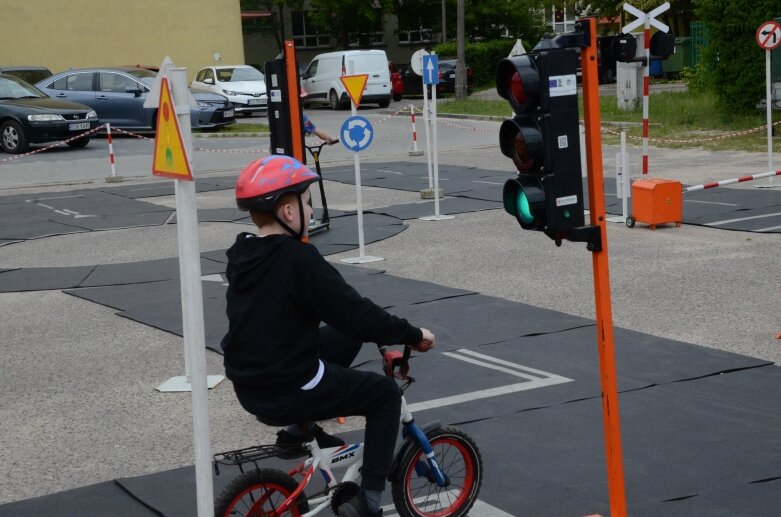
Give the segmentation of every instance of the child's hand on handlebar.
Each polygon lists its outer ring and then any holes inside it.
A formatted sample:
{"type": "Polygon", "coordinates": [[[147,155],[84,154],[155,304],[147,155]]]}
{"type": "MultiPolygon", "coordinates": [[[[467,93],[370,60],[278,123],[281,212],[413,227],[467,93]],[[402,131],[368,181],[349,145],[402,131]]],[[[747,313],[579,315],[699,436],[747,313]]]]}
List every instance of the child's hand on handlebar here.
{"type": "Polygon", "coordinates": [[[411,347],[415,350],[419,352],[426,352],[431,349],[435,347],[435,337],[433,333],[427,329],[421,327],[422,336],[422,340],[417,344],[411,347]]]}
{"type": "Polygon", "coordinates": [[[327,145],[331,146],[339,142],[340,140],[337,138],[330,138],[326,140],[327,145]]]}

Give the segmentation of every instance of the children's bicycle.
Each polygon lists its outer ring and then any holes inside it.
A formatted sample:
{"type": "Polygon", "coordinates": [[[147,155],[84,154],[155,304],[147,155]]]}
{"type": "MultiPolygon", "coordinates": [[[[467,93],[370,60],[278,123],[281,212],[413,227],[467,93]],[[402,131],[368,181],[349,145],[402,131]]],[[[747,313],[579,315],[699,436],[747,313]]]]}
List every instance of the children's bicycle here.
{"type": "MultiPolygon", "coordinates": [[[[274,445],[259,445],[214,455],[214,467],[217,475],[220,465],[238,466],[242,473],[223,490],[216,500],[215,515],[219,517],[228,516],[311,517],[330,507],[335,515],[338,507],[358,493],[364,443],[347,444],[339,447],[323,448],[312,438],[301,446],[301,454],[309,456],[303,463],[288,471],[260,467],[260,462],[291,450],[274,445]],[[325,480],[325,488],[311,495],[303,493],[318,470],[325,480]],[[346,471],[339,482],[333,472],[338,469],[346,471]]],[[[420,427],[415,422],[402,394],[401,422],[403,441],[394,458],[388,478],[395,507],[401,517],[453,517],[466,515],[477,499],[482,480],[482,460],[478,447],[470,436],[458,429],[433,422],[420,427]]],[[[404,352],[390,351],[394,360],[384,368],[386,375],[403,381],[400,388],[403,393],[415,380],[407,374],[411,349],[406,346],[404,352]]]]}

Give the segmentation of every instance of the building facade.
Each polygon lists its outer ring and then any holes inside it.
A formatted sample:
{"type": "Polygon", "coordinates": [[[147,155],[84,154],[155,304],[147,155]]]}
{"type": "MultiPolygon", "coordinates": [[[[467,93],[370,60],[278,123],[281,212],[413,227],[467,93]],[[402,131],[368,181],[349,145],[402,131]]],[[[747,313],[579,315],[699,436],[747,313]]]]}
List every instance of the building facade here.
{"type": "Polygon", "coordinates": [[[50,0],[5,0],[3,4],[2,25],[0,32],[0,46],[3,50],[0,65],[44,65],[55,73],[71,68],[132,65],[160,65],[167,54],[177,67],[187,67],[190,78],[198,68],[212,64],[217,60],[227,64],[245,63],[239,0],[191,0],[185,1],[135,0],[131,3],[112,0],[70,0],[66,2],[54,2],[50,0]]]}

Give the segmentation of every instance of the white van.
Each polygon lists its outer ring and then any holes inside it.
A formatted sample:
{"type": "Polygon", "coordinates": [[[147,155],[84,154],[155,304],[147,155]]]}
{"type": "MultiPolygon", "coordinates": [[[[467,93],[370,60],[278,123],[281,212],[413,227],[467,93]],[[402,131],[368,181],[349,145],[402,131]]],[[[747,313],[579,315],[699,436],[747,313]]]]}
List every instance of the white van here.
{"type": "Polygon", "coordinates": [[[307,93],[306,103],[319,102],[328,103],[333,110],[349,106],[350,98],[340,79],[341,75],[351,75],[368,74],[368,80],[361,99],[361,104],[376,103],[382,108],[388,107],[392,98],[390,77],[387,57],[384,50],[355,50],[353,51],[340,51],[321,54],[315,57],[301,77],[303,87],[307,93]],[[354,63],[352,68],[350,68],[350,62],[354,63]]]}

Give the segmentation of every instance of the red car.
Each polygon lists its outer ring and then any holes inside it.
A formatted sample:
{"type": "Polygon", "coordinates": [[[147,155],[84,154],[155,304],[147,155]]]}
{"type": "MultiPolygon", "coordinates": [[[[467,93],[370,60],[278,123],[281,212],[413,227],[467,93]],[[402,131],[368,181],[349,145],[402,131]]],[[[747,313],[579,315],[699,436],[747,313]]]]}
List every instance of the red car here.
{"type": "Polygon", "coordinates": [[[391,89],[392,97],[394,101],[400,101],[404,94],[404,84],[402,76],[400,72],[392,61],[388,62],[391,81],[391,89]]]}

